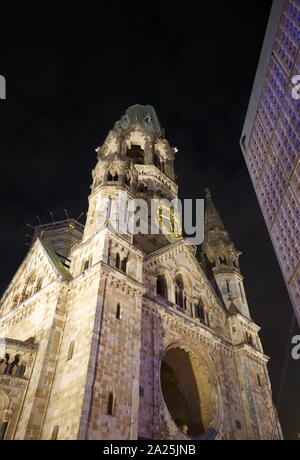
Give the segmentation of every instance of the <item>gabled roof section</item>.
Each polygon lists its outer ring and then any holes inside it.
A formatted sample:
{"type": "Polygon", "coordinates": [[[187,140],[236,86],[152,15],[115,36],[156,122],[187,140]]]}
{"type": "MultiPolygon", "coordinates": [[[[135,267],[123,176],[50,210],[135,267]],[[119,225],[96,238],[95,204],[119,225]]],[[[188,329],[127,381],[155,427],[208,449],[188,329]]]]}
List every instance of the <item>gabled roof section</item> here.
{"type": "Polygon", "coordinates": [[[17,291],[17,297],[19,298],[22,291],[25,285],[25,279],[35,273],[35,280],[42,278],[46,280],[46,283],[50,282],[58,277],[60,277],[68,281],[72,279],[71,275],[51,246],[49,242],[44,241],[41,237],[37,237],[27,253],[25,257],[17,269],[14,275],[0,299],[0,306],[5,308],[6,303],[14,299],[11,298],[13,291],[15,296],[17,291]],[[47,269],[45,274],[45,263],[49,266],[49,270],[47,269]]]}
{"type": "Polygon", "coordinates": [[[54,251],[63,258],[68,258],[72,249],[73,245],[79,242],[82,238],[84,228],[83,225],[76,220],[71,218],[63,220],[44,224],[35,227],[32,243],[38,237],[42,238],[43,241],[47,241],[54,251]]]}
{"type": "Polygon", "coordinates": [[[58,272],[61,276],[67,280],[71,280],[72,278],[71,274],[69,272],[64,266],[61,261],[48,242],[44,241],[42,238],[38,238],[38,239],[45,250],[51,261],[58,272]]]}
{"type": "Polygon", "coordinates": [[[207,189],[205,189],[206,197],[206,202],[205,223],[205,233],[207,233],[212,230],[216,231],[218,230],[225,231],[225,228],[223,223],[218,212],[215,207],[213,202],[211,192],[207,189]]]}

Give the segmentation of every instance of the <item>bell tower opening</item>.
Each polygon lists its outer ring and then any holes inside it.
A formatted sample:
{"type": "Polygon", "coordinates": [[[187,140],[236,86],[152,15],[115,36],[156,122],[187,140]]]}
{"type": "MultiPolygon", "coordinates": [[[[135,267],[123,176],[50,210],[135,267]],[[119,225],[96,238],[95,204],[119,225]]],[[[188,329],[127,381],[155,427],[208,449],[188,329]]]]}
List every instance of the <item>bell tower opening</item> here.
{"type": "Polygon", "coordinates": [[[141,147],[140,145],[136,145],[132,144],[130,148],[127,149],[127,153],[126,155],[133,160],[134,164],[144,164],[144,151],[141,147]]]}

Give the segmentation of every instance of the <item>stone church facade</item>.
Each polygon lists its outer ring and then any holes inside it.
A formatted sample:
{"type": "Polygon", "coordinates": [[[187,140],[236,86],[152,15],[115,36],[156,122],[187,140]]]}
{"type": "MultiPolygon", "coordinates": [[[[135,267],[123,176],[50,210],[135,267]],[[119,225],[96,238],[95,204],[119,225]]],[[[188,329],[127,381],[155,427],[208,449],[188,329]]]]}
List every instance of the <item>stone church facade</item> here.
{"type": "Polygon", "coordinates": [[[107,199],[114,200],[118,191],[126,191],[131,198],[176,198],[178,191],[174,170],[175,149],[167,142],[153,106],[131,106],[109,133],[103,145],[97,149],[98,161],[94,169],[86,223],[84,227],[73,219],[36,227],[29,251],[3,295],[0,306],[0,438],[5,440],[44,439],[130,440],[143,439],[233,439],[282,439],[281,429],[273,402],[265,355],[258,334],[260,328],[251,320],[238,260],[239,255],[214,206],[210,192],[206,190],[205,236],[200,256],[196,259],[196,248],[187,244],[185,238],[172,235],[122,235],[111,231],[107,221],[99,226],[99,216],[107,199]]]}

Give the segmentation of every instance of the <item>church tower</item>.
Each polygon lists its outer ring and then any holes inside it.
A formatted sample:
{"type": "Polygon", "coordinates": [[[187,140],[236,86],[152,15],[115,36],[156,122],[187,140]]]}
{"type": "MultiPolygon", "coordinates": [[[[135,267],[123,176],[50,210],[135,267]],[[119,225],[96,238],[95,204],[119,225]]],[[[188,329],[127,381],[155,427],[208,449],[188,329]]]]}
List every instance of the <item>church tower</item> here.
{"type": "MultiPolygon", "coordinates": [[[[239,256],[214,206],[209,191],[206,198],[205,237],[203,244],[201,262],[196,259],[194,247],[189,245],[183,236],[175,231],[155,233],[138,233],[127,231],[122,225],[123,218],[130,219],[130,211],[115,203],[126,193],[129,199],[140,200],[140,207],[154,199],[174,200],[179,195],[174,170],[176,149],[170,146],[153,107],[136,105],[129,108],[109,133],[103,144],[97,150],[97,162],[92,174],[92,182],[85,227],[71,219],[36,228],[30,249],[2,297],[0,307],[0,439],[96,439],[111,440],[166,439],[182,440],[191,439],[282,439],[281,429],[273,402],[267,367],[268,358],[264,354],[258,335],[259,327],[251,320],[238,262],[239,256]]],[[[139,220],[148,228],[152,217],[150,211],[139,220]]],[[[163,206],[158,209],[158,222],[163,226],[163,206]]],[[[169,221],[171,231],[175,222],[169,221]]]]}
{"type": "Polygon", "coordinates": [[[205,235],[203,245],[203,252],[204,258],[207,264],[207,268],[213,279],[215,281],[216,287],[228,311],[233,309],[238,311],[248,318],[250,318],[249,310],[243,284],[243,278],[240,272],[238,259],[241,253],[237,251],[227,232],[219,215],[213,203],[210,191],[206,189],[206,203],[205,226],[205,235]]]}

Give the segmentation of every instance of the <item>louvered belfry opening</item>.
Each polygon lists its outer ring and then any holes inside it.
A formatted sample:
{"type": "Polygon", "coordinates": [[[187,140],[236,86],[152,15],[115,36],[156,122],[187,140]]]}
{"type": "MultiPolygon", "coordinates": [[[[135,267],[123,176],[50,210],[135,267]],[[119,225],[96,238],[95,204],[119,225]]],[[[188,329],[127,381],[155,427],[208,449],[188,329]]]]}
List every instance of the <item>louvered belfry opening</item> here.
{"type": "Polygon", "coordinates": [[[131,158],[133,160],[134,164],[144,164],[144,151],[141,147],[140,145],[136,145],[132,144],[130,148],[127,149],[127,157],[131,158]]]}

